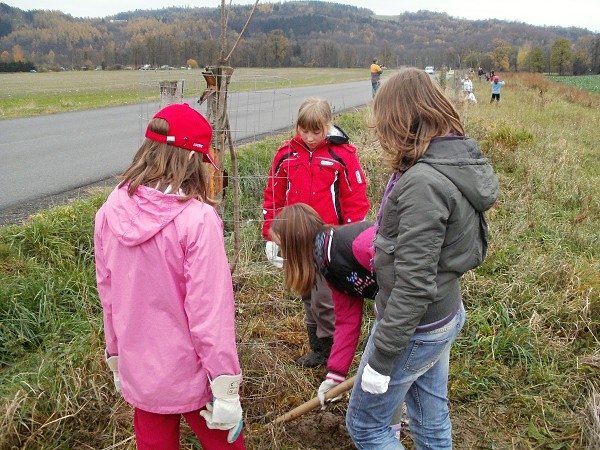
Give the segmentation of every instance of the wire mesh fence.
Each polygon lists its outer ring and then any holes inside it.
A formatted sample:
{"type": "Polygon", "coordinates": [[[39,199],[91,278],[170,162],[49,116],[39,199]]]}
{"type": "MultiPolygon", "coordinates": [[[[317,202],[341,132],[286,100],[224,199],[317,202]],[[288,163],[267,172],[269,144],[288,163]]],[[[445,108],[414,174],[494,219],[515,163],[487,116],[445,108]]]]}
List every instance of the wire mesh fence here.
{"type": "MultiPolygon", "coordinates": [[[[303,319],[303,307],[301,299],[283,290],[283,272],[269,263],[264,252],[265,240],[262,236],[262,210],[263,194],[267,184],[269,166],[276,151],[284,139],[291,137],[297,106],[291,98],[291,81],[280,77],[233,77],[225,92],[215,92],[210,95],[227,95],[227,107],[230,129],[213,129],[215,135],[229,133],[236,152],[237,176],[233,175],[231,157],[225,151],[223,168],[228,173],[221,204],[218,208],[224,225],[226,248],[232,264],[236,306],[236,324],[238,348],[244,379],[242,387],[246,423],[266,423],[299,402],[297,392],[311,392],[315,390],[314,382],[303,373],[291,373],[289,369],[299,352],[306,351],[307,342],[303,319]],[[245,152],[245,145],[271,134],[274,128],[283,133],[263,141],[260,151],[245,152]],[[235,229],[238,234],[239,250],[234,252],[235,229]],[[239,197],[239,206],[233,202],[235,188],[239,197]]],[[[207,117],[210,113],[205,102],[199,104],[198,99],[202,96],[204,80],[197,76],[190,79],[187,73],[168,73],[173,80],[140,82],[140,143],[148,120],[160,109],[168,104],[186,102],[207,117]]]]}

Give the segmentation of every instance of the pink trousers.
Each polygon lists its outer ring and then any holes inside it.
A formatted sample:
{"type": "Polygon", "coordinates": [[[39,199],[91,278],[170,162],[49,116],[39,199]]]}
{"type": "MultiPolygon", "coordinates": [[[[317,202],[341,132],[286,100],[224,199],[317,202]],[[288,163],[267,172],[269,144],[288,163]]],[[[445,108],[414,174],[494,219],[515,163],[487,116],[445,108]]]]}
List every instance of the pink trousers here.
{"type": "Polygon", "coordinates": [[[246,450],[242,432],[233,444],[227,444],[227,430],[214,430],[207,427],[205,419],[199,414],[200,410],[193,411],[181,414],[158,414],[144,411],[135,407],[134,414],[134,426],[137,446],[137,450],[179,450],[180,428],[180,419],[182,415],[198,438],[204,450],[219,450],[223,449],[240,450],[246,450]]]}

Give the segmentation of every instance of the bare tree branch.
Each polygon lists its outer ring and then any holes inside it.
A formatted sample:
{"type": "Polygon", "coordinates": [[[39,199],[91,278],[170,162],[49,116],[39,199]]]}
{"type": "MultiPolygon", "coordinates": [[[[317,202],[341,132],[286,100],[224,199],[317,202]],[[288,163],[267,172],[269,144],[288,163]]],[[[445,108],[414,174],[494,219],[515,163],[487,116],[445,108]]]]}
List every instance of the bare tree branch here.
{"type": "MultiPolygon", "coordinates": [[[[221,13],[220,17],[221,21],[221,29],[220,36],[221,40],[220,59],[220,65],[224,65],[225,61],[224,57],[225,55],[227,39],[226,36],[227,33],[225,0],[221,0],[221,13]]],[[[230,1],[231,6],[231,0],[230,1]]]]}
{"type": "Polygon", "coordinates": [[[228,62],[232,54],[238,45],[250,22],[252,17],[256,10],[259,0],[255,0],[255,2],[252,9],[250,14],[243,28],[239,34],[238,37],[231,50],[225,59],[226,62],[228,62]]]}

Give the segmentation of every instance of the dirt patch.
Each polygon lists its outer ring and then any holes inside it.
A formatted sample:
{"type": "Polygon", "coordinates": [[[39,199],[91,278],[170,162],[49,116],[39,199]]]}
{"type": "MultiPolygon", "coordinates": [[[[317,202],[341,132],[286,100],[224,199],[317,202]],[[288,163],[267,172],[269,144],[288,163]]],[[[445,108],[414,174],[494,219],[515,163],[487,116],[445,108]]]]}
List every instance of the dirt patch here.
{"type": "Polygon", "coordinates": [[[335,409],[322,411],[318,409],[284,425],[284,433],[287,441],[298,446],[297,449],[316,449],[349,450],[355,448],[347,432],[345,424],[345,409],[335,407],[335,409]]]}

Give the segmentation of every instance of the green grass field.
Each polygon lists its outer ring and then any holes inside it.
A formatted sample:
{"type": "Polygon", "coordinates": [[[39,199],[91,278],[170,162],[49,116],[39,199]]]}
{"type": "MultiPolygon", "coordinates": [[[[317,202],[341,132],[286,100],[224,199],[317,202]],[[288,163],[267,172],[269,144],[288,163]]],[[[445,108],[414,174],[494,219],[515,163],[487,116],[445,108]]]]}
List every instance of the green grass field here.
{"type": "MultiPolygon", "coordinates": [[[[463,277],[462,287],[468,320],[452,351],[449,389],[455,449],[464,450],[545,449],[596,450],[600,447],[600,172],[600,96],[575,88],[553,83],[538,75],[505,73],[501,105],[489,105],[490,84],[474,82],[478,105],[464,103],[459,89],[447,91],[459,109],[469,135],[476,139],[496,170],[501,186],[500,198],[488,215],[491,240],[486,262],[463,277]]],[[[95,190],[87,199],[38,213],[20,225],[0,228],[0,449],[134,449],[131,408],[114,392],[111,376],[103,360],[102,316],[94,279],[92,231],[94,214],[108,193],[95,190]]],[[[238,348],[245,379],[242,388],[248,450],[352,449],[343,425],[347,399],[324,411],[318,410],[285,425],[270,429],[264,426],[278,416],[314,397],[325,370],[300,370],[293,360],[307,350],[301,302],[282,290],[281,273],[265,262],[260,227],[262,193],[273,153],[284,135],[237,148],[242,211],[240,225],[243,244],[234,277],[236,289],[238,348]]],[[[368,193],[372,203],[370,218],[375,216],[388,175],[376,139],[364,125],[367,109],[336,117],[355,143],[369,184],[368,193]]],[[[233,213],[230,194],[222,205],[228,251],[232,252],[233,213]]],[[[182,449],[200,449],[187,427],[183,428],[182,449]]],[[[364,337],[373,319],[372,310],[364,310],[364,337]]],[[[402,438],[407,449],[414,449],[409,433],[402,438]]],[[[224,167],[231,173],[229,160],[224,167]]]]}
{"type": "Polygon", "coordinates": [[[584,90],[600,94],[600,75],[587,75],[585,76],[549,76],[548,78],[558,83],[561,83],[584,90]]]}

